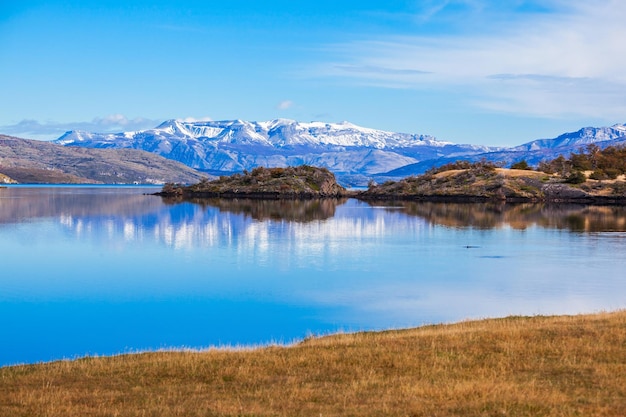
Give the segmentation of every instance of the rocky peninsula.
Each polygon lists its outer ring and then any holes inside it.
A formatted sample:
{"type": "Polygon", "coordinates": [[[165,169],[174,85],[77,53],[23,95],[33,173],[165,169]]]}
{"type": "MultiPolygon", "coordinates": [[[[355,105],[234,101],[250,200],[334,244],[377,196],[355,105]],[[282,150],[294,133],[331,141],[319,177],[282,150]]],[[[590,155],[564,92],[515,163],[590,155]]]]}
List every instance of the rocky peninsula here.
{"type": "Polygon", "coordinates": [[[588,178],[589,173],[581,173],[564,177],[560,175],[524,169],[504,169],[488,163],[476,163],[450,169],[442,169],[419,176],[409,177],[399,181],[390,181],[380,185],[371,184],[368,190],[359,194],[358,198],[366,200],[410,200],[460,202],[483,202],[492,201],[513,202],[577,203],[588,204],[626,204],[626,183],[623,177],[610,180],[596,180],[588,178]]]}

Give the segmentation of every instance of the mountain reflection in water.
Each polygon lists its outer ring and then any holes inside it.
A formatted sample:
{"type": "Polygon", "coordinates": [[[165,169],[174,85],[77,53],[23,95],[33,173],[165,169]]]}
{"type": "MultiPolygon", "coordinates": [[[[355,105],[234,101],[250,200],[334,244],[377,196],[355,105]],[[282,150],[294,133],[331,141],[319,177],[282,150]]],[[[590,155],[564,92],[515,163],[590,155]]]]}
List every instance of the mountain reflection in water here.
{"type": "Polygon", "coordinates": [[[47,218],[66,217],[84,218],[105,217],[134,217],[157,212],[162,205],[158,199],[146,198],[143,193],[155,192],[159,188],[151,187],[137,187],[71,186],[41,187],[8,187],[0,190],[0,224],[8,224],[47,218]]]}
{"type": "MultiPolygon", "coordinates": [[[[259,222],[270,221],[283,221],[301,223],[329,220],[335,216],[337,208],[347,203],[348,199],[294,200],[214,199],[194,199],[183,202],[143,195],[133,188],[66,187],[50,188],[43,192],[41,188],[9,188],[0,190],[0,224],[18,223],[39,219],[61,217],[69,224],[107,220],[134,224],[139,228],[162,226],[170,227],[184,224],[188,227],[211,220],[214,211],[247,217],[259,222]],[[163,208],[174,205],[174,209],[163,208]]],[[[369,203],[370,206],[421,218],[430,224],[456,228],[490,229],[508,227],[521,230],[534,226],[551,229],[566,230],[577,232],[595,232],[626,231],[626,207],[616,206],[521,204],[474,203],[470,204],[419,202],[369,203]]],[[[146,188],[145,192],[154,192],[156,188],[146,188]]]]}
{"type": "MultiPolygon", "coordinates": [[[[0,225],[46,218],[62,217],[69,223],[112,219],[118,222],[133,222],[138,227],[154,227],[160,225],[175,226],[182,223],[200,223],[210,218],[213,210],[251,218],[256,221],[282,221],[302,223],[328,220],[335,216],[337,208],[347,203],[348,199],[294,200],[210,199],[194,199],[183,202],[142,195],[137,188],[114,187],[108,189],[101,187],[67,187],[47,188],[45,193],[40,187],[28,188],[9,187],[0,191],[0,225]],[[175,206],[173,210],[165,209],[163,204],[175,206]]],[[[424,219],[430,224],[456,228],[490,229],[508,227],[521,230],[534,226],[545,228],[583,232],[626,231],[626,206],[612,206],[525,204],[474,203],[470,204],[421,202],[370,203],[370,206],[402,213],[424,219]]],[[[145,188],[145,192],[154,192],[156,188],[145,188]]]]}

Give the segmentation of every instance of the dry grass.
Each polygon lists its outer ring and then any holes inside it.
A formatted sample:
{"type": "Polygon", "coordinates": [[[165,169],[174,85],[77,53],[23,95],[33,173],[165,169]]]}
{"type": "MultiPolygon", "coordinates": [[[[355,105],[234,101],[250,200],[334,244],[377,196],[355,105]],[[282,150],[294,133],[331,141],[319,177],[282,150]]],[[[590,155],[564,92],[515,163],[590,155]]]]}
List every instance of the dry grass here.
{"type": "Polygon", "coordinates": [[[522,318],[517,317],[424,327],[410,330],[341,335],[310,339],[291,347],[272,347],[249,351],[163,352],[0,368],[0,416],[393,416],[626,416],[626,311],[596,315],[522,318]]]}
{"type": "MultiPolygon", "coordinates": [[[[541,172],[530,170],[526,170],[503,168],[495,168],[494,172],[503,176],[503,177],[510,178],[524,177],[536,179],[542,179],[551,176],[543,172],[541,172]]],[[[456,175],[467,170],[459,169],[450,170],[439,172],[433,176],[436,178],[444,178],[456,175]]]]}
{"type": "Polygon", "coordinates": [[[506,177],[511,177],[515,178],[518,177],[523,177],[537,179],[541,179],[552,176],[551,175],[541,172],[530,170],[511,169],[503,168],[496,168],[496,172],[506,177]]]}

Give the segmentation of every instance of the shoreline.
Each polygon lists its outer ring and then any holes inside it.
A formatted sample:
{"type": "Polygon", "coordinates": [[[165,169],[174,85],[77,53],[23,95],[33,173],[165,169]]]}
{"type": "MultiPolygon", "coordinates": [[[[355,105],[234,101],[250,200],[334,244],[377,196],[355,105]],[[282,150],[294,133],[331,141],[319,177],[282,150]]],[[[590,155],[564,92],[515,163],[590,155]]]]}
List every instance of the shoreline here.
{"type": "Polygon", "coordinates": [[[69,417],[89,415],[154,415],[167,416],[190,415],[229,416],[251,415],[260,416],[421,415],[464,416],[505,415],[625,415],[626,408],[626,357],[622,354],[626,339],[626,310],[590,314],[546,316],[515,316],[422,326],[409,329],[351,333],[309,338],[288,347],[270,346],[247,350],[166,351],[80,359],[0,368],[0,416],[63,415],[69,417]]]}
{"type": "Polygon", "coordinates": [[[366,202],[391,201],[448,203],[470,204],[477,203],[509,203],[513,204],[524,203],[565,204],[598,205],[626,205],[626,196],[597,196],[549,198],[526,197],[516,196],[502,198],[498,197],[468,194],[464,195],[453,194],[429,195],[407,195],[385,194],[369,195],[361,191],[349,191],[330,196],[321,196],[310,193],[251,192],[228,191],[224,192],[184,192],[180,194],[159,191],[150,195],[182,201],[190,201],[194,199],[215,199],[213,198],[232,200],[238,199],[261,200],[299,200],[303,201],[345,198],[351,198],[366,202]]]}
{"type": "Polygon", "coordinates": [[[0,365],[0,371],[8,368],[42,366],[60,363],[69,363],[79,361],[95,359],[102,359],[151,354],[176,354],[183,353],[200,354],[212,352],[234,353],[245,352],[251,352],[274,348],[283,349],[290,349],[312,340],[318,340],[348,336],[369,335],[382,334],[392,332],[406,332],[419,331],[427,328],[453,326],[468,324],[478,324],[487,322],[514,319],[520,320],[561,318],[559,319],[592,317],[601,315],[626,314],[626,308],[621,308],[614,310],[576,313],[572,314],[558,314],[512,315],[463,319],[446,322],[424,323],[416,326],[404,327],[392,327],[383,329],[351,331],[345,332],[340,330],[323,334],[315,334],[300,338],[296,338],[289,342],[283,343],[274,342],[233,345],[209,345],[204,347],[194,348],[178,347],[150,349],[107,354],[79,355],[72,358],[64,358],[35,362],[0,365]]]}

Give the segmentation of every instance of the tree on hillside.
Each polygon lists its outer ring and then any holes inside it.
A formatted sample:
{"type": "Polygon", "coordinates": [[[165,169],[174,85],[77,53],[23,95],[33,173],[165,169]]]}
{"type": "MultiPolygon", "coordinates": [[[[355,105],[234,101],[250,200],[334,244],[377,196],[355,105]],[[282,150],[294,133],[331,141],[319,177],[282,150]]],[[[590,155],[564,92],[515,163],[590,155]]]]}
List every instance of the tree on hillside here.
{"type": "Polygon", "coordinates": [[[525,159],[523,159],[511,165],[511,169],[527,170],[531,170],[531,168],[525,159]]]}
{"type": "Polygon", "coordinates": [[[572,153],[568,159],[562,156],[560,156],[550,161],[543,161],[539,163],[538,170],[551,174],[557,173],[563,177],[576,181],[581,179],[579,172],[592,171],[590,178],[598,180],[609,179],[613,179],[622,174],[626,174],[626,146],[611,146],[601,150],[599,146],[590,143],[585,149],[575,153],[572,153]]]}

